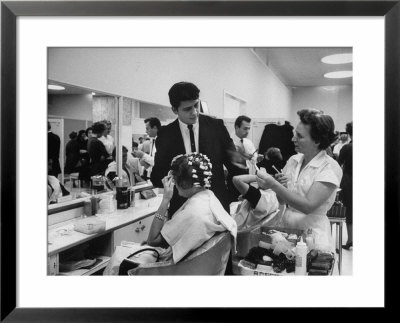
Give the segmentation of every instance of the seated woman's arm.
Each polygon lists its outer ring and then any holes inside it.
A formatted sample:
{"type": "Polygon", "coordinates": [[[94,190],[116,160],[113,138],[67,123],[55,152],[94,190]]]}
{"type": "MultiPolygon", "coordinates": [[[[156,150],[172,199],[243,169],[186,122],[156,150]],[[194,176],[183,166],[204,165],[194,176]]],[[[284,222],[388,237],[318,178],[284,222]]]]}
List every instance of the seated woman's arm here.
{"type": "Polygon", "coordinates": [[[289,191],[288,189],[278,182],[270,175],[265,172],[260,171],[257,175],[257,181],[262,188],[271,188],[284,202],[288,204],[292,207],[306,214],[310,214],[324,203],[333,194],[336,189],[336,185],[332,183],[326,182],[314,182],[308,192],[306,196],[301,196],[294,192],[289,191]]]}
{"type": "Polygon", "coordinates": [[[147,241],[148,245],[156,247],[168,247],[167,243],[161,234],[161,230],[167,220],[167,214],[169,203],[172,197],[173,193],[174,184],[173,183],[172,176],[168,176],[163,179],[164,191],[163,198],[158,210],[155,215],[152,223],[147,241]]]}
{"type": "Polygon", "coordinates": [[[253,182],[256,182],[256,175],[239,175],[233,177],[232,182],[241,195],[245,195],[246,194],[248,190],[250,185],[249,184],[253,182]]]}

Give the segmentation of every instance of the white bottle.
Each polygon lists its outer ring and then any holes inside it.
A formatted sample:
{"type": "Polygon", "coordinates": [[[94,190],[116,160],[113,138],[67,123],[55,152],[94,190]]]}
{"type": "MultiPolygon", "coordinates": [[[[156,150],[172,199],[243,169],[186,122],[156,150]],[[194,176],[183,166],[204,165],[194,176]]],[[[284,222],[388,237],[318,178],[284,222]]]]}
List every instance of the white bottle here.
{"type": "Polygon", "coordinates": [[[295,268],[295,275],[306,275],[307,255],[307,246],[305,242],[304,244],[302,237],[301,237],[300,241],[297,243],[296,248],[295,268]]]}

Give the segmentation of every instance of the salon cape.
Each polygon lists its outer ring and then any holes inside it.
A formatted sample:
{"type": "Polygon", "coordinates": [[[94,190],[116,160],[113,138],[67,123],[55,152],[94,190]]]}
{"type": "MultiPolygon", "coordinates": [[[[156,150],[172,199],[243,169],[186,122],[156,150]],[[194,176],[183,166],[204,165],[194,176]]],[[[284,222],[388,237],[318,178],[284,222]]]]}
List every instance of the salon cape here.
{"type": "Polygon", "coordinates": [[[162,235],[172,249],[173,261],[176,263],[191,251],[197,248],[214,236],[216,232],[230,231],[235,240],[235,247],[236,245],[237,225],[230,215],[225,211],[220,202],[215,196],[213,192],[209,190],[205,190],[197,193],[188,199],[179,210],[177,210],[171,219],[165,223],[161,231],[162,235]]]}
{"type": "Polygon", "coordinates": [[[274,225],[275,221],[276,212],[279,208],[279,203],[276,196],[276,193],[270,189],[265,190],[260,190],[261,196],[255,208],[252,208],[251,204],[248,200],[244,199],[238,206],[236,211],[233,215],[233,218],[236,222],[239,230],[247,229],[257,224],[270,225],[270,226],[274,225]]]}

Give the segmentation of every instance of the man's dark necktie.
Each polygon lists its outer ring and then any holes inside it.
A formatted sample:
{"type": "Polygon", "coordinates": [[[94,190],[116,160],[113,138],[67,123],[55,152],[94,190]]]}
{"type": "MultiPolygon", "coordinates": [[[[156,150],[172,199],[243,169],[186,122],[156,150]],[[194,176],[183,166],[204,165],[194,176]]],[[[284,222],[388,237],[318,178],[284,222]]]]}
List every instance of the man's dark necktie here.
{"type": "Polygon", "coordinates": [[[150,156],[154,156],[153,150],[154,150],[155,139],[152,139],[152,144],[151,149],[150,156]]]}
{"type": "Polygon", "coordinates": [[[188,126],[190,136],[191,150],[191,152],[196,152],[196,147],[195,142],[193,129],[193,125],[188,125],[187,128],[188,126]]]}

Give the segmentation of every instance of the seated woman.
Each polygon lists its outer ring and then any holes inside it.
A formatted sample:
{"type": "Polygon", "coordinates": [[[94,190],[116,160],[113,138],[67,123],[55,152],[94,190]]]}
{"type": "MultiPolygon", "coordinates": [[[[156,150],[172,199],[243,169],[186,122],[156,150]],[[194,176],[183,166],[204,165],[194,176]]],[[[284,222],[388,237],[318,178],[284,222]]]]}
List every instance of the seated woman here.
{"type": "MultiPolygon", "coordinates": [[[[163,179],[164,192],[162,201],[154,217],[147,241],[148,246],[156,247],[160,254],[160,260],[165,261],[172,259],[174,263],[178,262],[190,252],[200,246],[218,232],[230,231],[232,235],[236,238],[237,227],[236,223],[224,209],[212,191],[208,190],[212,174],[212,166],[207,156],[196,153],[176,156],[172,161],[170,174],[163,179]],[[188,200],[173,214],[171,219],[167,220],[167,210],[173,193],[175,185],[179,194],[188,200]]],[[[118,274],[119,265],[112,258],[103,274],[118,274]]],[[[129,249],[126,254],[131,254],[129,249]]]]}
{"type": "MultiPolygon", "coordinates": [[[[140,177],[139,173],[139,169],[134,167],[131,163],[128,163],[128,149],[124,146],[122,146],[122,170],[121,179],[127,183],[128,183],[128,186],[134,186],[138,182],[142,182],[145,180],[140,177]]],[[[116,148],[114,148],[112,154],[113,161],[109,163],[107,168],[105,172],[106,181],[106,185],[107,189],[112,190],[116,187],[113,181],[117,176],[116,152],[116,148]]]]}
{"type": "Polygon", "coordinates": [[[241,230],[249,228],[257,224],[270,225],[274,225],[273,221],[275,218],[276,212],[280,206],[275,193],[271,189],[261,190],[250,184],[252,183],[256,183],[257,177],[256,175],[241,175],[233,177],[233,183],[234,185],[241,195],[243,200],[238,206],[236,212],[234,212],[233,217],[238,226],[238,230],[241,230]]]}
{"type": "Polygon", "coordinates": [[[65,188],[55,176],[50,175],[52,170],[52,159],[48,158],[48,183],[47,190],[48,204],[52,204],[57,203],[57,199],[63,196],[70,195],[70,191],[69,193],[65,188]]]}
{"type": "Polygon", "coordinates": [[[342,176],[342,170],[337,162],[327,154],[326,149],[335,139],[336,135],[332,118],[321,111],[314,109],[304,109],[297,112],[301,120],[295,130],[293,140],[297,154],[291,157],[281,173],[276,174],[274,178],[263,169],[257,173],[257,181],[260,187],[264,189],[271,188],[277,195],[279,201],[288,205],[283,214],[280,226],[282,227],[305,230],[313,228],[316,249],[327,251],[332,251],[330,222],[326,214],[331,207],[335,200],[337,188],[340,184],[342,176]]]}

